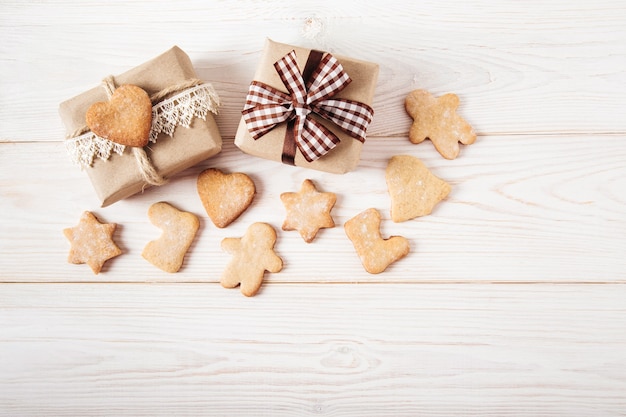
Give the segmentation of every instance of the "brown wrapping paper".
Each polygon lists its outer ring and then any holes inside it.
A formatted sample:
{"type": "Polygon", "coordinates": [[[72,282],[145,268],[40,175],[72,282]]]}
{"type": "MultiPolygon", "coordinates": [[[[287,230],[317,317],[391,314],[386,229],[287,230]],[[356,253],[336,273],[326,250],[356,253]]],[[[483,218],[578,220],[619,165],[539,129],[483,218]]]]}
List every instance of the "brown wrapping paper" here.
{"type": "MultiPolygon", "coordinates": [[[[294,165],[333,173],[345,173],[354,169],[359,161],[363,143],[349,136],[331,122],[314,115],[308,117],[314,117],[332,131],[341,141],[334,149],[316,161],[307,162],[298,149],[294,165]]],[[[334,55],[342,65],[352,81],[348,86],[333,98],[342,98],[362,102],[371,106],[377,81],[379,69],[377,64],[334,55]]],[[[256,140],[252,138],[242,117],[239,124],[234,143],[243,151],[249,154],[263,158],[280,162],[286,129],[286,123],[277,126],[262,137],[256,140]]],[[[283,92],[287,91],[273,65],[278,60],[291,51],[295,49],[300,72],[304,67],[311,50],[285,44],[278,43],[268,39],[265,45],[259,65],[253,79],[269,85],[283,92]]]]}
{"type": "MultiPolygon", "coordinates": [[[[169,178],[175,174],[213,156],[221,151],[222,139],[212,114],[208,112],[205,120],[194,118],[189,129],[178,125],[172,137],[163,133],[159,135],[156,143],[150,143],[144,148],[152,164],[161,176],[169,178]]],[[[102,208],[138,192],[147,187],[142,176],[129,146],[121,156],[115,153],[106,161],[95,158],[92,166],[85,169],[101,202],[102,208]]],[[[117,86],[124,84],[133,84],[142,88],[150,95],[186,80],[197,77],[189,57],[179,47],[174,47],[161,55],[114,78],[117,86]]],[[[69,135],[85,125],[85,115],[88,108],[95,102],[108,100],[104,88],[99,86],[91,89],[75,97],[60,104],[59,113],[69,135]]]]}

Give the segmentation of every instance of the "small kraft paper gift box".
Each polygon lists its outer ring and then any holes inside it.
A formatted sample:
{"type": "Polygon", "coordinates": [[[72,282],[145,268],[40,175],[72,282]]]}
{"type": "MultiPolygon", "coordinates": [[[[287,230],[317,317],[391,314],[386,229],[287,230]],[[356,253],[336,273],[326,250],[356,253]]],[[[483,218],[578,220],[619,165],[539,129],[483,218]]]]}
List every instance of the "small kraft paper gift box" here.
{"type": "Polygon", "coordinates": [[[60,104],[59,112],[67,132],[65,144],[71,159],[85,170],[103,207],[142,191],[152,185],[162,185],[175,174],[215,155],[221,151],[222,139],[214,118],[220,104],[218,95],[210,84],[199,80],[187,54],[175,46],[159,56],[120,75],[106,77],[102,84],[60,104]],[[128,85],[139,87],[138,91],[146,97],[144,112],[149,124],[144,130],[146,134],[145,143],[133,146],[111,136],[103,137],[93,131],[105,124],[87,125],[86,116],[94,106],[104,106],[103,112],[112,117],[110,130],[118,133],[124,129],[123,120],[137,110],[132,102],[128,104],[129,97],[121,97],[121,90],[128,85]],[[116,128],[116,118],[122,120],[121,125],[116,128]],[[118,105],[127,107],[114,108],[118,105]]]}
{"type": "Polygon", "coordinates": [[[330,53],[283,44],[267,39],[259,65],[250,86],[235,139],[236,146],[246,153],[263,158],[298,166],[334,173],[345,173],[354,169],[358,164],[367,129],[373,117],[372,103],[379,70],[377,64],[339,56],[334,56],[330,53]]]}

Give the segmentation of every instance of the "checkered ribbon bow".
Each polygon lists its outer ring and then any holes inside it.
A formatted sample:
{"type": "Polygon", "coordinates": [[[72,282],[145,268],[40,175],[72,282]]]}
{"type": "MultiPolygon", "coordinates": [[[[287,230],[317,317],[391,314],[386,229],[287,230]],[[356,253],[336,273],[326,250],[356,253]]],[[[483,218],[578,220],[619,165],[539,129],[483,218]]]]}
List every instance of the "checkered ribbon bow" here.
{"type": "Polygon", "coordinates": [[[373,109],[364,103],[345,99],[331,99],[352,81],[344,71],[342,66],[331,54],[326,54],[308,77],[300,73],[297,65],[295,49],[292,51],[276,62],[274,66],[287,90],[288,94],[261,82],[253,81],[250,86],[242,114],[250,133],[254,139],[259,139],[277,125],[293,120],[293,134],[297,147],[308,162],[314,161],[327,153],[339,143],[340,139],[331,131],[309,115],[314,113],[332,122],[349,135],[364,143],[367,128],[373,117],[373,109]]]}

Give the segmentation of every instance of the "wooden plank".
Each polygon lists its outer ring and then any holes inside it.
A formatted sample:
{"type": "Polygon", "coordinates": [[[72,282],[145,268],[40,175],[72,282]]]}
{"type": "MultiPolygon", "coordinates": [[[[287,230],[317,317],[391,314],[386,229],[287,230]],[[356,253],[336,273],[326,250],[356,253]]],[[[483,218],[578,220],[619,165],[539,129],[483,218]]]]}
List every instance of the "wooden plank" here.
{"type": "Polygon", "coordinates": [[[266,221],[280,231],[276,249],[286,262],[282,273],[268,275],[268,279],[282,282],[475,281],[625,282],[626,202],[622,196],[626,186],[626,149],[620,136],[571,137],[489,136],[462,150],[462,156],[452,162],[442,159],[428,142],[416,146],[401,138],[377,138],[367,141],[359,169],[342,176],[286,166],[245,155],[227,141],[221,154],[182,174],[167,185],[100,210],[86,175],[69,162],[60,143],[0,143],[0,191],[3,215],[0,221],[1,282],[67,281],[165,281],[217,281],[229,257],[219,248],[222,238],[241,236],[251,222],[266,221]],[[403,153],[418,155],[434,173],[452,184],[452,194],[428,216],[402,223],[392,223],[389,217],[389,198],[383,173],[389,157],[403,153]],[[201,216],[202,227],[180,273],[164,274],[139,256],[144,246],[161,232],[147,220],[148,206],[160,200],[201,216]],[[257,196],[248,211],[228,228],[218,229],[209,220],[194,189],[198,172],[208,167],[216,167],[228,172],[246,172],[257,184],[257,196]],[[403,235],[411,240],[411,253],[379,276],[365,273],[342,226],[349,218],[370,207],[377,208],[383,216],[382,235],[403,235]],[[74,226],[83,210],[91,210],[105,221],[121,225],[115,237],[125,254],[109,262],[97,277],[85,266],[70,265],[66,261],[69,245],[61,232],[63,228],[74,226]],[[280,232],[285,212],[279,197],[282,192],[297,190],[305,178],[311,178],[321,190],[337,193],[339,199],[332,213],[338,227],[322,230],[314,242],[306,245],[297,232],[280,232]]]}
{"type": "Polygon", "coordinates": [[[298,285],[270,284],[252,300],[216,284],[95,285],[69,284],[32,285],[4,284],[0,286],[0,415],[23,416],[47,415],[64,416],[114,414],[120,416],[202,415],[221,416],[257,415],[290,416],[329,415],[434,416],[467,415],[496,416],[621,416],[626,408],[626,314],[624,285],[298,285]]]}
{"type": "Polygon", "coordinates": [[[381,68],[374,106],[377,113],[369,134],[373,136],[405,136],[411,121],[401,105],[407,92],[421,87],[439,95],[451,91],[461,96],[461,113],[481,134],[626,133],[626,120],[620,116],[626,91],[626,9],[621,1],[565,1],[512,3],[487,1],[479,6],[459,0],[444,3],[431,1],[408,4],[403,1],[377,2],[364,7],[357,1],[300,3],[296,6],[277,1],[245,2],[229,8],[220,3],[193,1],[173,8],[169,1],[88,3],[3,1],[0,29],[3,76],[0,80],[0,139],[5,141],[58,140],[65,134],[56,110],[59,103],[95,85],[107,74],[118,74],[177,44],[190,54],[201,77],[214,82],[225,103],[218,122],[223,135],[233,137],[248,86],[254,73],[265,36],[279,41],[318,48],[379,63],[381,68]],[[322,26],[318,32],[311,31],[311,18],[322,26]]]}
{"type": "Polygon", "coordinates": [[[361,416],[623,416],[626,409],[626,198],[626,122],[623,101],[626,94],[626,8],[621,0],[526,2],[401,1],[369,2],[324,0],[289,2],[282,0],[225,2],[144,0],[53,2],[4,0],[0,4],[0,364],[0,416],[182,415],[361,416]],[[69,163],[61,142],[64,131],[57,113],[58,103],[93,86],[107,74],[118,74],[176,44],[189,53],[201,77],[214,83],[225,103],[216,119],[226,142],[222,154],[174,178],[170,184],[100,210],[86,175],[69,163]],[[374,105],[376,113],[358,170],[341,176],[293,168],[243,155],[232,143],[247,87],[256,67],[265,37],[377,62],[381,68],[374,105]],[[415,88],[460,94],[460,112],[480,133],[477,143],[463,149],[457,161],[444,161],[428,142],[414,147],[405,139],[411,120],[402,107],[405,95],[415,88]],[[279,231],[277,250],[286,263],[283,272],[268,275],[258,297],[246,298],[217,284],[229,256],[219,248],[223,237],[240,236],[252,221],[267,221],[279,231]],[[400,224],[391,223],[384,171],[387,159],[402,152],[419,156],[434,173],[452,184],[452,195],[429,216],[400,224]],[[139,256],[145,244],[161,233],[146,218],[149,205],[163,200],[200,216],[203,224],[179,274],[162,273],[139,256]],[[249,173],[259,190],[251,208],[228,229],[217,229],[206,216],[194,189],[197,174],[208,166],[249,173]],[[383,213],[383,234],[408,236],[412,252],[381,275],[366,274],[341,228],[344,222],[369,206],[383,213]],[[323,230],[313,244],[306,245],[297,233],[280,231],[285,214],[278,195],[297,189],[306,177],[339,196],[333,214],[338,228],[323,230]],[[104,220],[120,224],[115,237],[124,252],[95,277],[87,266],[66,263],[68,244],[60,231],[75,224],[82,210],[92,210],[104,220]]]}

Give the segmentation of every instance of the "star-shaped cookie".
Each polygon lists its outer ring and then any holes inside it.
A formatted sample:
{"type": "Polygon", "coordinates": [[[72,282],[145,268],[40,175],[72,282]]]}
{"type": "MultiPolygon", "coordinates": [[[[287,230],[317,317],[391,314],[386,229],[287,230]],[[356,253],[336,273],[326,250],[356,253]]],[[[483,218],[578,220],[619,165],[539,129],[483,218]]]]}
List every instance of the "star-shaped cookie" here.
{"type": "Polygon", "coordinates": [[[438,152],[446,159],[455,159],[460,151],[459,142],[466,145],[474,143],[476,139],[472,126],[463,119],[456,111],[460,103],[457,95],[450,93],[437,98],[431,95],[427,90],[415,90],[408,94],[405,100],[405,108],[407,112],[414,120],[409,132],[409,138],[412,143],[418,144],[427,138],[431,140],[438,152]]]}
{"type": "Polygon", "coordinates": [[[330,212],[336,202],[336,194],[328,192],[318,192],[312,180],[306,179],[303,183],[299,192],[289,192],[281,194],[280,197],[287,211],[287,216],[281,228],[286,231],[297,230],[306,243],[311,243],[321,228],[333,228],[335,224],[330,212]]]}
{"type": "Polygon", "coordinates": [[[88,264],[91,268],[94,274],[98,274],[106,261],[122,253],[121,249],[114,243],[112,236],[116,228],[116,223],[105,224],[100,223],[96,217],[89,211],[84,211],[77,226],[63,230],[64,234],[71,244],[71,247],[68,258],[68,262],[75,264],[88,264]]]}

